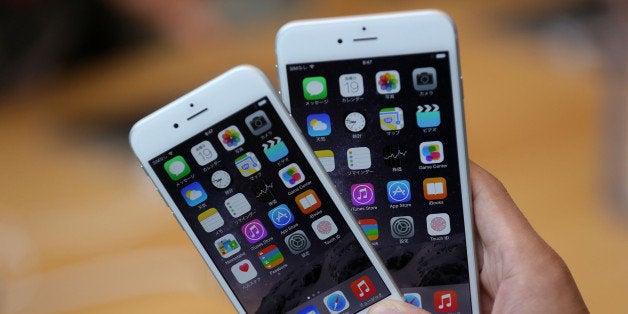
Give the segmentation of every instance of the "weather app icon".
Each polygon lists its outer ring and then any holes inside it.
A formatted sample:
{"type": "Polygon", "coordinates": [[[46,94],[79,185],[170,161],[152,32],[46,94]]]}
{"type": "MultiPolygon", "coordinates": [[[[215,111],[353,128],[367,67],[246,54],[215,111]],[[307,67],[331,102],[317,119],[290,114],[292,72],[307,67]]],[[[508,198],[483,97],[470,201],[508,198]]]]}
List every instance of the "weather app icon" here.
{"type": "Polygon", "coordinates": [[[322,136],[326,136],[331,134],[331,124],[329,115],[324,113],[318,114],[311,114],[307,116],[307,124],[308,134],[313,137],[322,136]]]}
{"type": "Polygon", "coordinates": [[[195,206],[201,203],[207,199],[207,195],[205,191],[199,182],[194,182],[182,188],[181,193],[182,195],[189,206],[195,206]]]}

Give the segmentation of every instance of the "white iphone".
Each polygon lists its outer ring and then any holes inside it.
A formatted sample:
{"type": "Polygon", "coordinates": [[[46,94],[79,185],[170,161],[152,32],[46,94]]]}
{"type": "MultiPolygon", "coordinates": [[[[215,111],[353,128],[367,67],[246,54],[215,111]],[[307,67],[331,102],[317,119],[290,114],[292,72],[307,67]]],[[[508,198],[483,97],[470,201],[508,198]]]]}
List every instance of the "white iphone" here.
{"type": "Polygon", "coordinates": [[[448,16],[438,11],[408,12],[289,22],[279,30],[276,40],[277,64],[282,98],[322,164],[405,296],[407,302],[434,312],[479,313],[477,272],[475,259],[472,215],[462,101],[462,88],[455,26],[448,16]]]}
{"type": "Polygon", "coordinates": [[[380,300],[388,298],[402,299],[397,289],[358,225],[348,210],[265,76],[257,69],[250,66],[238,66],[142,119],[131,130],[130,143],[141,164],[238,311],[242,313],[359,313],[380,300]]]}

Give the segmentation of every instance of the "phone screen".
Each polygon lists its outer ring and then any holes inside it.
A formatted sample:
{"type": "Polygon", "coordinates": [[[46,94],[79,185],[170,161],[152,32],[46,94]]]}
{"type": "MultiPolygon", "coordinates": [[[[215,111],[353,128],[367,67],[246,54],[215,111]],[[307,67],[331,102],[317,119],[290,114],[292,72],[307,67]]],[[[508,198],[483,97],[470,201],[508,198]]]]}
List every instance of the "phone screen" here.
{"type": "Polygon", "coordinates": [[[446,51],[439,52],[286,65],[291,112],[322,164],[409,302],[437,312],[471,311],[467,249],[464,223],[450,69],[450,54],[446,51]]]}
{"type": "Polygon", "coordinates": [[[353,313],[365,308],[391,294],[330,197],[268,99],[264,97],[230,116],[150,160],[150,164],[218,270],[247,312],[272,313],[286,312],[305,313],[321,311],[326,308],[333,312],[347,311],[353,313]]]}

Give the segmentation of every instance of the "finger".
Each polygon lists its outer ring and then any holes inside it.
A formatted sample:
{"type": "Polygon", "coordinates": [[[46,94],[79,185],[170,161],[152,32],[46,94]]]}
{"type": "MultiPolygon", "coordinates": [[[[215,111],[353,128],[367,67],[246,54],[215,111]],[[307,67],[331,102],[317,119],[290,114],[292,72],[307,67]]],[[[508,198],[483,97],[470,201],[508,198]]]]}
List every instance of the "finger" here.
{"type": "Polygon", "coordinates": [[[402,301],[396,300],[384,300],[377,303],[370,308],[367,313],[370,314],[429,314],[429,312],[402,301]]]}

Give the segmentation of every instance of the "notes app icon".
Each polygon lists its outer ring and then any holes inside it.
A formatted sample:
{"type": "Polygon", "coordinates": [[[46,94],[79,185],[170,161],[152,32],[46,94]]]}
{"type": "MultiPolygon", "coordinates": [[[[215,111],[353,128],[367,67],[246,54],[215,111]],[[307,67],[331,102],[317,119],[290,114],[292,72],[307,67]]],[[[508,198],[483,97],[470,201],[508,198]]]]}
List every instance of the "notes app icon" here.
{"type": "Polygon", "coordinates": [[[314,152],[316,153],[315,154],[318,158],[326,172],[331,172],[335,170],[335,160],[333,151],[329,150],[318,150],[314,152]]]}
{"type": "Polygon", "coordinates": [[[198,215],[198,220],[201,225],[206,232],[211,232],[216,230],[224,225],[224,221],[218,212],[216,208],[211,208],[198,215]]]}

